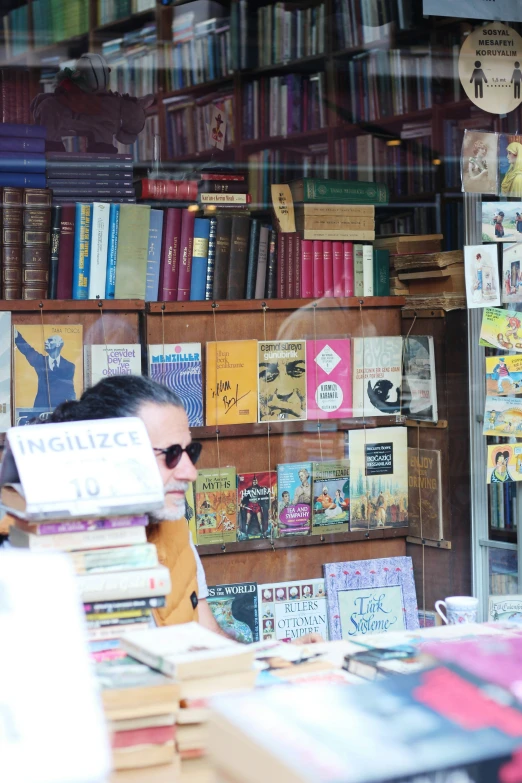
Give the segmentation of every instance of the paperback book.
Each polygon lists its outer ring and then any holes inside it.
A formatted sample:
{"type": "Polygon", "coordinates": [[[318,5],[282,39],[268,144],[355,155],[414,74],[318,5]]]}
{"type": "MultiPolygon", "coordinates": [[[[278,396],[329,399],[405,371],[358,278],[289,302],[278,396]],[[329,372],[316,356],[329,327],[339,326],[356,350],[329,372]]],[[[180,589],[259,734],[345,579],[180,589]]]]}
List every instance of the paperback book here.
{"type": "Polygon", "coordinates": [[[141,346],[137,344],[124,344],[120,345],[84,345],[84,385],[86,389],[105,378],[117,375],[141,375],[141,346]]]}
{"type": "Polygon", "coordinates": [[[180,344],[154,344],[148,346],[149,377],[175,391],[182,400],[189,420],[189,426],[203,426],[203,400],[201,343],[182,343],[180,344]]]}
{"type": "Polygon", "coordinates": [[[279,421],[283,420],[290,421],[306,420],[307,416],[306,407],[306,369],[305,340],[292,341],[277,340],[272,342],[258,342],[259,402],[259,422],[279,421]]]}
{"type": "Polygon", "coordinates": [[[2,312],[0,315],[0,432],[4,432],[11,427],[11,321],[11,312],[2,312]]]}
{"type": "Polygon", "coordinates": [[[207,601],[214,616],[220,627],[227,635],[241,643],[250,643],[259,641],[259,624],[257,590],[257,582],[240,583],[208,586],[209,595],[207,601]]]}
{"type": "Polygon", "coordinates": [[[504,356],[494,356],[486,357],[485,361],[486,367],[486,396],[504,396],[522,394],[522,356],[518,355],[506,355],[504,356]]]}
{"type": "Polygon", "coordinates": [[[352,414],[351,352],[349,339],[307,340],[306,347],[307,384],[307,401],[308,419],[350,418],[352,414]]]}
{"type": "Polygon", "coordinates": [[[408,448],[408,512],[409,536],[439,541],[443,539],[442,487],[441,480],[441,451],[435,450],[408,448]]]}
{"type": "Polygon", "coordinates": [[[419,421],[437,422],[438,418],[438,411],[435,366],[434,345],[433,336],[412,336],[404,338],[403,350],[402,414],[407,417],[419,421]]]}
{"type": "Polygon", "coordinates": [[[238,496],[238,523],[237,540],[244,540],[260,538],[273,538],[277,533],[277,521],[278,517],[277,498],[277,473],[273,471],[261,471],[263,472],[238,474],[237,478],[238,496]]]}
{"type": "Polygon", "coordinates": [[[299,463],[281,464],[277,466],[278,518],[278,535],[282,537],[300,535],[309,535],[311,531],[311,484],[312,464],[308,461],[299,463]]]}
{"type": "Polygon", "coordinates": [[[236,471],[235,467],[224,467],[211,469],[200,469],[195,484],[197,539],[199,545],[203,544],[223,543],[236,541],[237,502],[236,471]]]}
{"type": "Polygon", "coordinates": [[[390,337],[356,338],[353,341],[354,361],[353,386],[353,413],[354,417],[379,416],[387,416],[399,414],[401,407],[402,359],[402,337],[398,336],[390,337]]]}
{"type": "Polygon", "coordinates": [[[313,500],[312,523],[312,534],[318,534],[340,532],[347,532],[349,527],[350,511],[350,467],[348,459],[337,462],[312,462],[312,484],[313,500]]]}
{"type": "Polygon", "coordinates": [[[323,578],[311,579],[258,585],[258,601],[262,640],[295,640],[306,634],[318,633],[327,641],[328,635],[325,584],[323,578]]]}
{"type": "Polygon", "coordinates": [[[517,311],[497,308],[493,307],[486,307],[483,312],[479,343],[479,345],[500,350],[512,351],[518,353],[522,353],[522,326],[521,313],[517,311]]]}
{"type": "Polygon", "coordinates": [[[206,426],[232,424],[255,423],[257,419],[257,340],[245,340],[241,341],[229,341],[207,342],[206,351],[206,426]]]}
{"type": "Polygon", "coordinates": [[[522,595],[489,595],[488,622],[507,622],[511,623],[522,624],[522,595]]]}
{"type": "Polygon", "coordinates": [[[495,484],[522,481],[522,444],[518,445],[505,443],[501,444],[488,445],[487,484],[495,484]]]}

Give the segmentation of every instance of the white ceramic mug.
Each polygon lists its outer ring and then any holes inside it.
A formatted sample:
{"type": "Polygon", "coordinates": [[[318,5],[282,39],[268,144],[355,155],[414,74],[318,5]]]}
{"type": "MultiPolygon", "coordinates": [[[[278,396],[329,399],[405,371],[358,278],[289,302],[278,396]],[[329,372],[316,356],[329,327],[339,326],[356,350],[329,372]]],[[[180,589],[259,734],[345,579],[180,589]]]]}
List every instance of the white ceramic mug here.
{"type": "Polygon", "coordinates": [[[435,609],[445,624],[455,624],[472,623],[477,621],[478,603],[478,598],[467,596],[454,596],[448,597],[444,600],[440,600],[435,603],[435,609]],[[442,612],[441,607],[445,607],[447,616],[442,612]]]}

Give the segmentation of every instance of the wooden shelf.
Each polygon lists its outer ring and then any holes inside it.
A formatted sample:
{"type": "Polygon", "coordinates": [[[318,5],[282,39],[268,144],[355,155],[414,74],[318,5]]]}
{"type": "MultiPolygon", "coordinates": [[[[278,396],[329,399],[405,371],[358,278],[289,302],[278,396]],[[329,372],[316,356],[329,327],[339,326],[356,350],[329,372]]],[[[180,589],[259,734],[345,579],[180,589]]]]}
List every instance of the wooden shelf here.
{"type": "Polygon", "coordinates": [[[123,30],[128,31],[135,27],[140,26],[145,22],[150,19],[151,21],[155,19],[155,9],[151,8],[128,16],[117,19],[95,27],[90,30],[92,35],[97,35],[106,31],[111,31],[113,30],[119,35],[123,30]]]}
{"type": "Polygon", "coordinates": [[[238,71],[243,79],[252,79],[273,73],[285,72],[289,72],[297,68],[301,70],[305,67],[308,71],[308,66],[318,65],[324,62],[328,56],[324,53],[313,55],[296,60],[283,61],[250,69],[246,69],[238,71]]]}
{"type": "Polygon", "coordinates": [[[78,311],[145,311],[145,302],[142,300],[0,300],[0,311],[22,312],[37,311],[47,312],[78,311]]]}
{"type": "Polygon", "coordinates": [[[215,439],[218,434],[220,438],[241,437],[266,437],[268,432],[273,435],[296,433],[307,433],[315,436],[319,432],[323,435],[334,432],[344,432],[356,429],[396,426],[402,423],[394,416],[381,416],[383,417],[343,419],[316,420],[275,422],[213,426],[191,427],[191,432],[195,440],[215,439]]]}
{"type": "Polygon", "coordinates": [[[290,134],[286,136],[278,136],[259,139],[244,140],[240,142],[240,146],[245,150],[256,149],[262,149],[274,145],[287,143],[291,144],[316,141],[319,139],[327,141],[327,128],[322,128],[313,130],[290,134]]]}
{"type": "Polygon", "coordinates": [[[250,312],[262,310],[282,310],[310,308],[315,307],[322,310],[326,309],[353,308],[402,308],[406,302],[405,297],[395,296],[387,297],[368,297],[360,298],[352,297],[344,298],[296,299],[234,300],[226,301],[149,302],[148,313],[209,313],[218,308],[221,311],[239,311],[250,312]]]}
{"type": "MultiPolygon", "coordinates": [[[[231,74],[231,75],[210,81],[184,87],[179,89],[163,93],[159,95],[164,102],[170,99],[179,97],[180,98],[189,97],[190,95],[197,94],[201,92],[214,91],[233,82],[235,76],[231,74]]],[[[166,104],[165,108],[168,111],[169,104],[166,104]]],[[[166,70],[170,70],[170,68],[166,68],[166,70]]]]}

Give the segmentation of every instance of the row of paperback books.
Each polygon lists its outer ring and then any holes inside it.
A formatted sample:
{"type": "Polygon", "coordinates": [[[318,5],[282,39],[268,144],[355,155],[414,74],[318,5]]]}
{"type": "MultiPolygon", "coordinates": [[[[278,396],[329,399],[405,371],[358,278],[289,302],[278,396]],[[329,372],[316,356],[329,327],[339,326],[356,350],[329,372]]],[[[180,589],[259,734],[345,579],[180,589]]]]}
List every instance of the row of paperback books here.
{"type": "Polygon", "coordinates": [[[208,130],[213,122],[217,104],[222,113],[226,129],[226,145],[233,145],[235,140],[234,108],[235,102],[233,93],[224,91],[218,94],[207,95],[198,98],[178,97],[167,98],[163,102],[166,108],[166,138],[168,157],[172,159],[205,151],[211,147],[211,138],[208,130]]]}
{"type": "Polygon", "coordinates": [[[154,8],[154,0],[97,0],[97,25],[100,26],[120,19],[124,19],[132,15],[154,8]]]}
{"type": "Polygon", "coordinates": [[[202,13],[195,3],[190,5],[189,10],[175,9],[172,25],[172,44],[166,44],[164,48],[168,91],[176,91],[196,84],[200,84],[230,76],[233,72],[230,24],[230,17],[223,16],[224,8],[216,3],[212,3],[212,8],[209,13],[202,13]]]}
{"type": "Polygon", "coordinates": [[[156,24],[151,24],[139,30],[125,33],[120,37],[102,43],[102,53],[106,58],[110,68],[110,89],[119,93],[138,97],[158,93],[159,52],[158,54],[156,24]]]}

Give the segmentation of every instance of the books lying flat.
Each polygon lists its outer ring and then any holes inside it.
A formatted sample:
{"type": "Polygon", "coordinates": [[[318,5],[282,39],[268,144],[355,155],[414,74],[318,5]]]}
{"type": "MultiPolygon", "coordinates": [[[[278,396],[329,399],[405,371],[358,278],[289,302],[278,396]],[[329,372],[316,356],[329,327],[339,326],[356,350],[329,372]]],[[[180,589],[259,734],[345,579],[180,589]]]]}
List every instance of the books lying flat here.
{"type": "Polygon", "coordinates": [[[464,259],[462,250],[428,253],[408,253],[392,255],[390,261],[396,271],[405,270],[438,268],[443,269],[451,265],[458,263],[463,264],[464,259]]]}
{"type": "MultiPolygon", "coordinates": [[[[113,761],[114,769],[121,770],[151,767],[158,765],[165,764],[171,761],[175,758],[175,751],[174,738],[170,741],[163,744],[140,745],[131,747],[113,749],[113,761]]],[[[173,780],[177,779],[173,776],[173,780]]]]}
{"type": "Polygon", "coordinates": [[[170,572],[165,566],[158,566],[150,569],[142,569],[134,571],[81,575],[76,578],[81,598],[84,603],[102,601],[109,601],[159,596],[167,596],[171,590],[170,572]]]}
{"type": "Polygon", "coordinates": [[[443,238],[443,234],[431,234],[429,235],[401,235],[379,236],[375,241],[374,247],[389,250],[391,254],[431,253],[440,252],[443,238]]]}
{"type": "Polygon", "coordinates": [[[252,668],[255,653],[247,647],[210,631],[197,623],[186,624],[151,629],[130,634],[122,642],[122,647],[131,655],[146,664],[179,681],[217,676],[222,674],[235,673],[252,668]]]}
{"type": "Polygon", "coordinates": [[[36,535],[44,535],[44,536],[57,534],[89,532],[95,530],[115,529],[138,526],[145,527],[148,523],[148,518],[144,514],[139,516],[128,516],[116,517],[105,519],[96,519],[74,520],[57,523],[49,523],[32,524],[18,518],[16,523],[17,527],[26,532],[36,535]]]}
{"type": "Polygon", "coordinates": [[[70,555],[77,574],[96,573],[111,571],[124,571],[128,570],[153,567],[158,565],[157,551],[154,544],[146,543],[134,546],[118,546],[100,549],[75,552],[70,555]]]}
{"type": "Polygon", "coordinates": [[[88,549],[102,549],[108,547],[142,544],[146,543],[146,532],[144,527],[136,527],[122,528],[114,530],[106,529],[74,533],[66,533],[53,535],[41,536],[26,532],[12,525],[9,532],[9,539],[12,546],[29,548],[33,551],[56,550],[67,552],[88,549]]]}
{"type": "Polygon", "coordinates": [[[254,688],[258,674],[257,669],[249,669],[242,671],[234,672],[208,677],[207,676],[196,679],[185,680],[180,683],[180,693],[181,699],[205,699],[227,691],[249,690],[254,688]]]}

